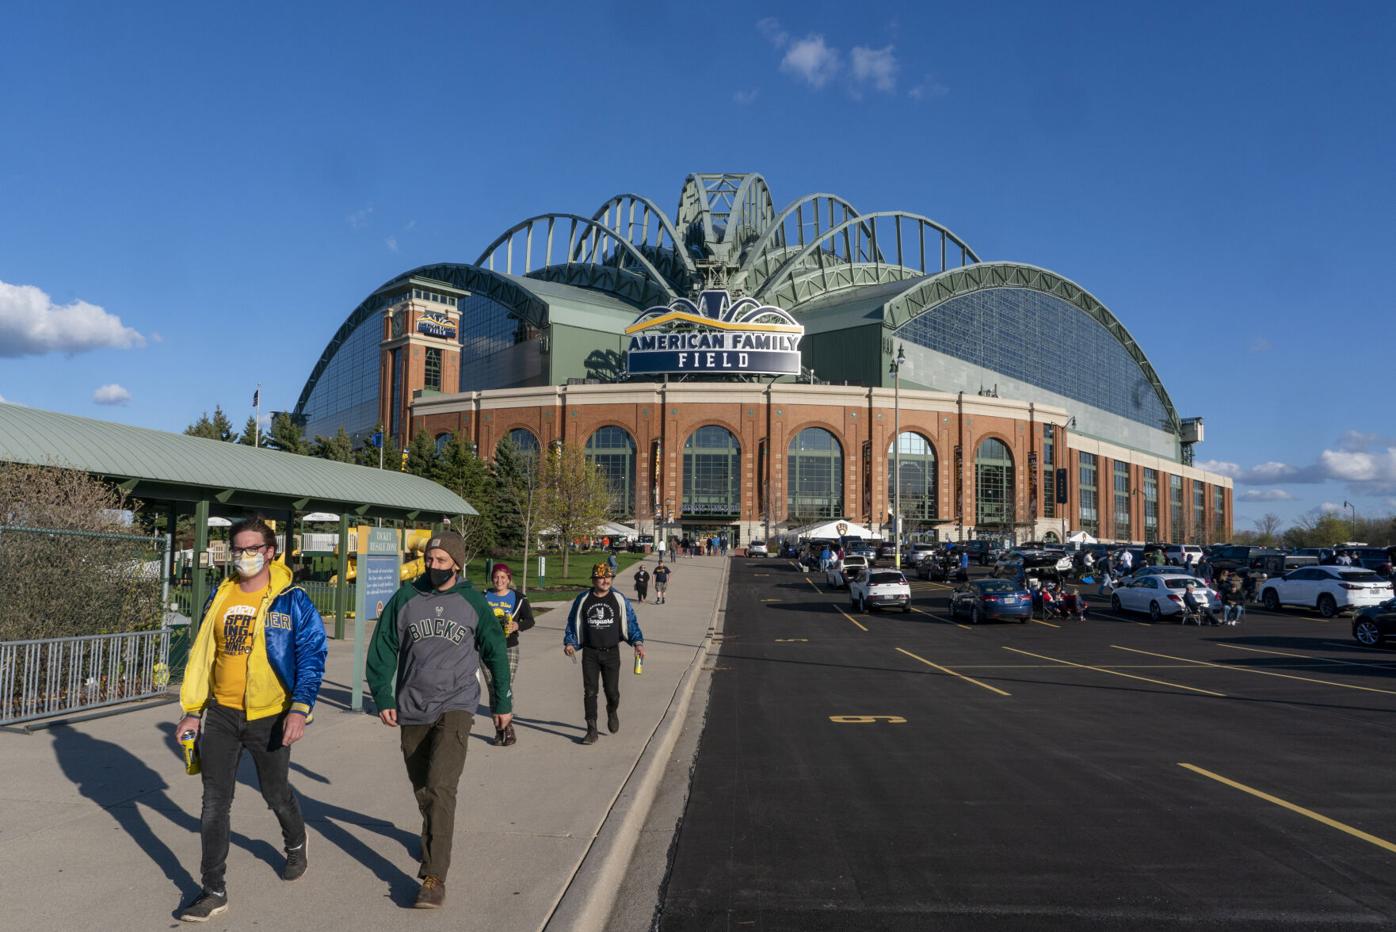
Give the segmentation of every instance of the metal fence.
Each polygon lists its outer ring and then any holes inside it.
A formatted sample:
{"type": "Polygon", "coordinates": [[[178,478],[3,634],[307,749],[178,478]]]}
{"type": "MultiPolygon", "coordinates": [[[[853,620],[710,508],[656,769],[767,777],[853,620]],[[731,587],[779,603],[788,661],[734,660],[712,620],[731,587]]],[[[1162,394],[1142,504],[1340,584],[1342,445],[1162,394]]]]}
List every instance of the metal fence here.
{"type": "MultiPolygon", "coordinates": [[[[297,584],[309,595],[316,608],[323,617],[333,616],[335,609],[335,593],[338,585],[328,582],[307,580],[297,584]]],[[[347,593],[345,604],[348,612],[352,612],[355,604],[355,590],[356,582],[350,582],[346,584],[347,593]]]]}
{"type": "Polygon", "coordinates": [[[0,642],[0,724],[11,724],[73,711],[89,709],[162,694],[169,683],[170,629],[126,633],[0,642]]]}

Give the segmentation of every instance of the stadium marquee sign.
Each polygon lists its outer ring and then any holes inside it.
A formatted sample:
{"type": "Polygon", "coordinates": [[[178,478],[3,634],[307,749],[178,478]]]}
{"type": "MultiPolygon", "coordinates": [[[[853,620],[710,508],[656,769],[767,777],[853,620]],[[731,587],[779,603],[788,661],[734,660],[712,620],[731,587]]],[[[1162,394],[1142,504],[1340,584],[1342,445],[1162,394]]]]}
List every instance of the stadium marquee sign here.
{"type": "Polygon", "coordinates": [[[680,297],[668,305],[648,308],[626,329],[628,374],[748,374],[797,375],[801,372],[799,345],[805,330],[785,311],[748,297],[733,298],[726,290],[703,291],[696,302],[680,297]]]}
{"type": "Polygon", "coordinates": [[[422,313],[417,319],[417,331],[425,335],[447,339],[454,339],[457,333],[455,324],[448,315],[437,312],[428,311],[422,313]]]}

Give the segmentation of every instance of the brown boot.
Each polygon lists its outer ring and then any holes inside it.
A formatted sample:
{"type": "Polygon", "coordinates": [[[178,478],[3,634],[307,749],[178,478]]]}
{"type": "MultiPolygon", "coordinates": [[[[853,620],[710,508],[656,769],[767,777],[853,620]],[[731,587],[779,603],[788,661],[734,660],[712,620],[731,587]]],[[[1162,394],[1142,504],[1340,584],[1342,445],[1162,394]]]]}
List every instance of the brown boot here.
{"type": "Polygon", "coordinates": [[[512,722],[506,726],[503,732],[503,742],[504,746],[513,746],[516,742],[516,735],[512,722]]]}
{"type": "Polygon", "coordinates": [[[495,746],[503,746],[506,742],[505,738],[506,734],[505,730],[497,728],[494,742],[495,746]]]}
{"type": "Polygon", "coordinates": [[[444,904],[445,890],[443,881],[433,875],[427,875],[423,880],[414,904],[414,908],[439,908],[444,904]]]}

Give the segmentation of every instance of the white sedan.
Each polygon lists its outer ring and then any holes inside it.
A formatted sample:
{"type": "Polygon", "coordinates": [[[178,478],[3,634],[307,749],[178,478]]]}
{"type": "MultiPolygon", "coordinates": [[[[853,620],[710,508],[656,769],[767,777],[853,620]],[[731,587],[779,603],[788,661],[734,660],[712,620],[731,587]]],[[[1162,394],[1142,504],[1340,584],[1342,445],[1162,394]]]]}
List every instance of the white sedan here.
{"type": "Polygon", "coordinates": [[[852,577],[867,571],[869,567],[868,561],[865,557],[857,555],[846,555],[843,560],[833,562],[826,571],[826,583],[833,588],[845,588],[852,577]]]}
{"type": "Polygon", "coordinates": [[[1208,588],[1205,582],[1195,577],[1179,574],[1156,575],[1151,574],[1132,578],[1115,589],[1112,595],[1112,606],[1115,611],[1126,611],[1148,613],[1153,621],[1181,614],[1184,610],[1183,599],[1188,583],[1195,584],[1194,594],[1198,602],[1205,607],[1219,607],[1218,595],[1208,588]]]}
{"type": "Polygon", "coordinates": [[[1278,611],[1284,604],[1316,608],[1323,617],[1330,618],[1345,609],[1358,609],[1380,604],[1394,595],[1391,583],[1371,570],[1347,566],[1311,566],[1294,570],[1281,577],[1269,579],[1263,585],[1260,598],[1267,611],[1278,611]]]}
{"type": "Polygon", "coordinates": [[[910,588],[907,579],[899,570],[874,570],[856,575],[849,583],[850,604],[853,611],[862,611],[867,608],[886,607],[899,607],[904,614],[910,611],[910,588]]]}

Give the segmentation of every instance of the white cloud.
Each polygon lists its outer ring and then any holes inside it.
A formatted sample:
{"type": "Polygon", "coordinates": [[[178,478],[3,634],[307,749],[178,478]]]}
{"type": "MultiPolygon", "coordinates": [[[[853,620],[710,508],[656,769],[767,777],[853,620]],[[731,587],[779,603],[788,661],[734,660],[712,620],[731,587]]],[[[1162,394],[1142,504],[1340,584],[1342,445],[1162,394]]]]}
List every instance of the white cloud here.
{"type": "Polygon", "coordinates": [[[399,246],[396,237],[390,236],[385,239],[385,245],[389,251],[395,253],[399,252],[399,246]]]}
{"type": "Polygon", "coordinates": [[[895,90],[896,76],[899,67],[892,44],[880,49],[874,49],[856,45],[850,52],[853,77],[859,82],[870,83],[878,90],[889,94],[895,90]]]}
{"type": "Polygon", "coordinates": [[[1396,483],[1396,446],[1377,452],[1360,452],[1336,450],[1325,450],[1320,454],[1319,463],[1329,478],[1358,483],[1365,482],[1396,483]]]}
{"type": "Polygon", "coordinates": [[[8,403],[6,398],[2,395],[0,395],[0,403],[8,403]]]}
{"type": "Polygon", "coordinates": [[[1318,510],[1322,512],[1333,513],[1343,511],[1344,507],[1342,504],[1329,501],[1324,501],[1318,506],[1318,510]]]}
{"type": "Polygon", "coordinates": [[[93,392],[92,400],[96,403],[103,405],[123,405],[129,402],[132,397],[130,391],[115,382],[101,386],[93,392]]]}
{"type": "Polygon", "coordinates": [[[757,99],[759,92],[759,88],[752,88],[748,90],[739,90],[734,93],[733,98],[734,102],[740,105],[749,105],[757,99]]]}
{"type": "Polygon", "coordinates": [[[781,70],[794,75],[816,88],[822,88],[840,71],[842,64],[838,50],[826,44],[823,35],[811,34],[801,39],[790,43],[780,65],[781,70]]]}
{"type": "Polygon", "coordinates": [[[124,325],[119,317],[96,305],[80,300],[64,305],[55,304],[48,294],[34,286],[9,284],[0,280],[0,357],[16,357],[56,352],[75,353],[104,348],[125,349],[144,346],[146,341],[138,331],[124,325]]]}
{"type": "Polygon", "coordinates": [[[367,226],[375,210],[372,206],[353,211],[346,216],[346,221],[350,228],[357,230],[362,229],[367,226]]]}
{"type": "Polygon", "coordinates": [[[908,90],[908,96],[916,100],[920,100],[948,96],[949,88],[935,79],[932,75],[924,75],[921,81],[908,90]]]}
{"type": "Polygon", "coordinates": [[[1238,501],[1257,502],[1292,501],[1296,498],[1287,490],[1277,489],[1248,489],[1235,496],[1238,501]]]}
{"type": "Polygon", "coordinates": [[[1234,479],[1238,477],[1242,471],[1240,465],[1234,462],[1215,460],[1197,461],[1196,467],[1203,470],[1220,474],[1234,479]]]}
{"type": "Polygon", "coordinates": [[[789,35],[781,26],[779,20],[774,17],[766,17],[756,22],[756,27],[759,33],[777,48],[782,48],[789,42],[789,35]]]}

